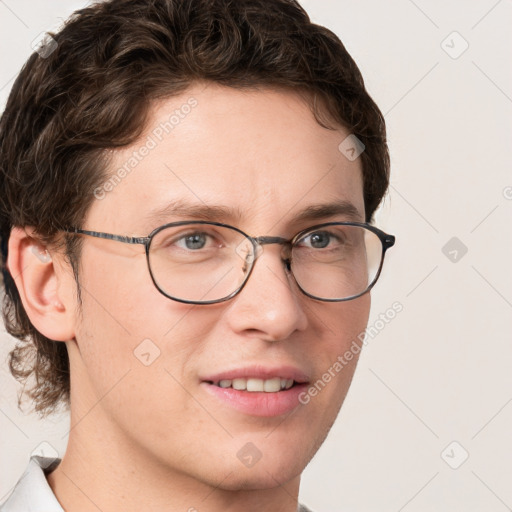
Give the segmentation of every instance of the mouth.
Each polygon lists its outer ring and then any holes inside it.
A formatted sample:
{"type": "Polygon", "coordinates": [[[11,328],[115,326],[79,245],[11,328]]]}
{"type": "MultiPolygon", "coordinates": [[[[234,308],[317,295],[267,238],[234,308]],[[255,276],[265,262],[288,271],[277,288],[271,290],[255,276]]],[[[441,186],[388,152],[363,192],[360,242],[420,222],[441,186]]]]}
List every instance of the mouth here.
{"type": "Polygon", "coordinates": [[[262,416],[266,417],[277,416],[288,413],[300,405],[299,396],[307,387],[309,381],[307,375],[293,367],[283,367],[279,369],[271,369],[260,367],[254,367],[226,372],[202,379],[201,385],[209,395],[229,408],[253,416],[262,416]]]}
{"type": "Polygon", "coordinates": [[[274,393],[292,388],[293,386],[297,384],[294,380],[281,377],[276,377],[268,379],[264,379],[253,377],[247,378],[223,379],[216,382],[210,381],[205,381],[209,384],[217,386],[224,389],[231,388],[239,391],[256,392],[274,393]]]}

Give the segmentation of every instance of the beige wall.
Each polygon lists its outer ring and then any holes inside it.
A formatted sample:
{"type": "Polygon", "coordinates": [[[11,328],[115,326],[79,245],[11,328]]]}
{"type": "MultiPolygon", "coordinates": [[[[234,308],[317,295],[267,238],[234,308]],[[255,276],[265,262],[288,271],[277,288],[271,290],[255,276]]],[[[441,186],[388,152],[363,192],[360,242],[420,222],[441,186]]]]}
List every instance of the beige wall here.
{"type": "MultiPolygon", "coordinates": [[[[362,69],[368,88],[386,115],[392,158],[391,188],[376,224],[397,236],[397,246],[390,252],[383,278],[374,291],[371,322],[379,333],[369,340],[342,412],[320,452],[305,471],[301,493],[303,501],[316,511],[450,511],[454,510],[498,512],[512,506],[512,445],[510,434],[512,418],[511,326],[512,314],[511,232],[512,206],[511,142],[512,78],[510,73],[512,1],[453,1],[308,0],[303,2],[315,21],[328,26],[339,35],[362,69]],[[377,321],[398,300],[404,309],[383,327],[377,321]]],[[[23,470],[31,451],[45,440],[63,454],[66,443],[67,419],[38,422],[35,416],[24,416],[16,410],[16,384],[0,369],[0,502],[23,470]]],[[[0,102],[3,106],[14,76],[30,52],[30,43],[40,32],[51,29],[81,3],[58,0],[47,2],[19,0],[0,3],[0,102]]],[[[12,340],[0,333],[2,362],[12,340]]]]}

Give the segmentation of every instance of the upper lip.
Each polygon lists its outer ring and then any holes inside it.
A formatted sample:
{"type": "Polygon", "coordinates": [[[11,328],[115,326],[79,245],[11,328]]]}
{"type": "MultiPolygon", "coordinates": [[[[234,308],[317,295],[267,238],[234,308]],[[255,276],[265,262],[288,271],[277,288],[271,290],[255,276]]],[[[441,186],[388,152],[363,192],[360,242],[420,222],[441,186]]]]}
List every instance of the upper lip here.
{"type": "Polygon", "coordinates": [[[202,381],[215,383],[221,380],[232,380],[238,378],[258,378],[264,380],[279,377],[285,379],[292,379],[298,383],[304,383],[309,382],[309,378],[306,373],[294,366],[277,366],[273,367],[261,365],[252,365],[239,368],[236,368],[205,376],[200,378],[202,381]]]}

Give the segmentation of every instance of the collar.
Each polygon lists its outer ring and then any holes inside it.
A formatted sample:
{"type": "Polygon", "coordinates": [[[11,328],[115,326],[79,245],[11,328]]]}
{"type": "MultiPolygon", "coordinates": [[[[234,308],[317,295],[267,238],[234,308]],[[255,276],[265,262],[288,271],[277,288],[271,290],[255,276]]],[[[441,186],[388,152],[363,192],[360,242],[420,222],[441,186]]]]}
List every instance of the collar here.
{"type": "Polygon", "coordinates": [[[0,506],[0,512],[65,512],[57,500],[46,478],[46,474],[54,470],[61,461],[60,457],[59,459],[37,456],[32,456],[25,471],[18,481],[13,491],[4,504],[0,506]]]}

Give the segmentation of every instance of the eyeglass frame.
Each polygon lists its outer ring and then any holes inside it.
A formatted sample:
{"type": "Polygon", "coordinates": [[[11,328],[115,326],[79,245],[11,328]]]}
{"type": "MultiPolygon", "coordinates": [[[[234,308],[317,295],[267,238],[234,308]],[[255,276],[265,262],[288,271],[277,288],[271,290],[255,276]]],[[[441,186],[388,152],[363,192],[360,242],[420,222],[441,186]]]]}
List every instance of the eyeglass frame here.
{"type": "Polygon", "coordinates": [[[252,237],[235,226],[213,221],[190,220],[167,223],[156,228],[146,237],[133,237],[76,228],[67,228],[62,231],[71,234],[80,234],[130,244],[137,244],[144,245],[148,270],[154,285],[161,294],[172,300],[183,303],[201,305],[214,304],[224,302],[239,294],[248,281],[258,257],[258,246],[273,244],[280,244],[287,248],[287,257],[283,261],[300,291],[310,298],[324,302],[342,302],[358,298],[370,291],[377,282],[382,270],[386,251],[395,244],[396,237],[383,231],[368,223],[354,222],[329,222],[311,226],[300,231],[290,239],[274,236],[264,236],[252,237]],[[158,233],[168,228],[183,225],[193,225],[196,224],[205,224],[233,229],[249,240],[252,244],[254,258],[247,274],[240,286],[233,292],[224,298],[206,301],[195,301],[177,298],[170,295],[160,288],[153,274],[151,267],[149,253],[152,240],[158,233]],[[371,284],[362,292],[356,295],[340,299],[326,299],[317,297],[305,291],[297,281],[291,267],[291,252],[296,241],[305,234],[318,228],[326,227],[333,225],[341,225],[361,227],[373,232],[381,240],[382,250],[379,268],[371,284]]]}

